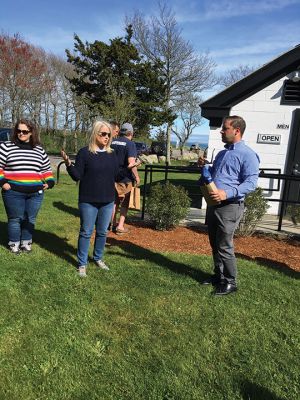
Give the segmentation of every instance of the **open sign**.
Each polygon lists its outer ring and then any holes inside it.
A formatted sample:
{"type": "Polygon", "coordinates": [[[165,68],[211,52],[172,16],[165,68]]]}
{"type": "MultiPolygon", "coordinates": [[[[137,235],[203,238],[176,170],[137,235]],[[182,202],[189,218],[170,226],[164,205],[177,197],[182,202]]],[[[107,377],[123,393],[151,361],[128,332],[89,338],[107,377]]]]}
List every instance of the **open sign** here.
{"type": "Polygon", "coordinates": [[[257,143],[272,144],[279,145],[281,142],[281,135],[267,134],[258,134],[257,139],[257,143]]]}

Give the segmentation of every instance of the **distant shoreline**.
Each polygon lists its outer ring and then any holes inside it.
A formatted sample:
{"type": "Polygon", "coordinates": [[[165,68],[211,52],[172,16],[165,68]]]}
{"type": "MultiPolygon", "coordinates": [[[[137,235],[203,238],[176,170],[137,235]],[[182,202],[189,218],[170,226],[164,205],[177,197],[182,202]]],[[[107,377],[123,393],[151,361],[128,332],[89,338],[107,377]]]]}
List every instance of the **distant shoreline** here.
{"type": "MultiPolygon", "coordinates": [[[[189,142],[185,143],[185,147],[186,147],[190,148],[189,147],[194,144],[199,146],[202,149],[206,149],[208,147],[208,143],[203,142],[191,141],[193,142],[189,142]]],[[[176,147],[176,141],[171,141],[171,145],[174,147],[176,147]]]]}

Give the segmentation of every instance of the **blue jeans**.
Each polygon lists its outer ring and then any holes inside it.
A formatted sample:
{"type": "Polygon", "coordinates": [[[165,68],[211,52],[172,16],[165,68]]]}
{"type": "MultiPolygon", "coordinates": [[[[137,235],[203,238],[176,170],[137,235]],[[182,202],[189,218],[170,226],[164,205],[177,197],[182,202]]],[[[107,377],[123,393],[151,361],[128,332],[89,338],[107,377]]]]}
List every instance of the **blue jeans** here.
{"type": "Polygon", "coordinates": [[[95,226],[96,226],[96,233],[94,246],[93,259],[96,261],[101,260],[103,255],[105,245],[108,226],[111,220],[113,210],[114,202],[106,203],[84,203],[79,203],[80,221],[80,229],[78,241],[78,249],[77,254],[79,267],[87,265],[88,259],[88,251],[92,234],[95,226]]]}
{"type": "Polygon", "coordinates": [[[32,241],[32,236],[37,215],[42,203],[44,195],[44,192],[26,193],[18,192],[11,189],[7,190],[2,190],[2,195],[8,220],[8,235],[9,243],[14,243],[22,241],[28,242],[32,241]]]}

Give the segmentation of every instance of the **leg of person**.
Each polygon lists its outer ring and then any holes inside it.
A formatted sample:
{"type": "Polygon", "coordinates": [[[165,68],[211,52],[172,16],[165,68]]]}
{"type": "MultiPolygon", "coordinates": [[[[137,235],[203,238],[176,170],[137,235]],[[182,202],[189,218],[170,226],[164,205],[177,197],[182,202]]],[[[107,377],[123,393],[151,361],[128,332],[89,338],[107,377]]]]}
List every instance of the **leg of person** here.
{"type": "Polygon", "coordinates": [[[116,211],[117,211],[116,207],[116,203],[115,201],[113,208],[112,214],[108,227],[108,231],[113,231],[114,229],[115,224],[116,226],[116,211]]]}
{"type": "Polygon", "coordinates": [[[32,243],[32,237],[35,225],[36,218],[41,206],[44,196],[44,191],[40,192],[32,193],[26,195],[24,215],[22,220],[21,227],[21,250],[25,252],[30,252],[32,243]]]}
{"type": "Polygon", "coordinates": [[[111,230],[114,232],[118,224],[117,223],[117,217],[119,210],[120,202],[121,200],[118,194],[117,190],[116,189],[115,196],[115,202],[113,208],[113,210],[111,218],[111,230]]]}
{"type": "MultiPolygon", "coordinates": [[[[126,193],[128,193],[130,183],[118,182],[115,184],[116,192],[116,208],[113,221],[113,229],[116,233],[120,233],[116,231],[119,229],[121,214],[122,205],[125,199],[126,193]],[[118,212],[120,212],[119,220],[117,223],[117,216],[118,212]]],[[[121,228],[124,224],[124,220],[122,226],[122,221],[121,224],[121,228]]]]}
{"type": "Polygon", "coordinates": [[[208,232],[210,244],[212,249],[212,253],[214,265],[214,274],[209,278],[202,282],[206,285],[211,284],[215,286],[221,283],[224,277],[223,272],[224,269],[222,259],[219,257],[217,244],[218,236],[218,219],[216,215],[216,207],[213,206],[209,207],[208,206],[207,215],[208,232]]]}
{"type": "Polygon", "coordinates": [[[127,233],[128,231],[125,227],[124,225],[128,210],[130,198],[130,193],[132,188],[132,184],[131,182],[127,184],[126,185],[126,190],[125,188],[124,198],[121,204],[120,211],[120,216],[118,225],[116,229],[116,233],[119,234],[127,233]]]}
{"type": "Polygon", "coordinates": [[[20,245],[21,237],[21,224],[24,213],[25,207],[25,200],[26,194],[9,189],[8,191],[2,190],[2,195],[5,208],[8,220],[8,245],[12,253],[19,254],[20,245]]]}
{"type": "Polygon", "coordinates": [[[98,267],[107,270],[109,269],[102,260],[103,256],[106,239],[107,233],[107,226],[110,220],[112,213],[114,202],[109,203],[103,203],[99,205],[96,222],[96,232],[94,248],[93,258],[96,263],[98,267]]]}
{"type": "Polygon", "coordinates": [[[218,254],[223,263],[224,271],[223,269],[224,280],[224,284],[219,287],[216,291],[216,294],[220,295],[227,294],[237,290],[236,282],[237,274],[236,259],[234,251],[233,238],[235,230],[243,213],[243,204],[230,204],[217,209],[218,227],[218,233],[217,231],[218,238],[217,242],[218,254]]]}
{"type": "Polygon", "coordinates": [[[81,202],[83,203],[79,203],[80,223],[80,230],[78,240],[78,248],[77,252],[78,264],[78,269],[79,275],[83,277],[86,276],[86,268],[88,261],[88,251],[90,243],[90,239],[92,235],[95,224],[97,217],[98,212],[98,208],[95,204],[89,203],[85,203],[81,202]]]}

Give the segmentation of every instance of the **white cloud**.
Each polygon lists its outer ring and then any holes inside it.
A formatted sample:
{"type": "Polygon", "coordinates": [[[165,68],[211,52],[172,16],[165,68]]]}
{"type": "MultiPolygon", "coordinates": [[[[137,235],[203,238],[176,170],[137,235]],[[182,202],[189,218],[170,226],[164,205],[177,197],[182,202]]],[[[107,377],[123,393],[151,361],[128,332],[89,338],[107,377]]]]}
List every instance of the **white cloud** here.
{"type": "Polygon", "coordinates": [[[64,54],[64,50],[67,48],[72,48],[74,42],[73,38],[74,32],[71,32],[58,27],[55,28],[49,29],[48,28],[45,32],[41,33],[37,31],[33,32],[25,33],[24,35],[24,39],[29,41],[33,45],[43,48],[45,51],[60,55],[64,54]]]}
{"type": "Polygon", "coordinates": [[[99,22],[94,24],[93,29],[86,30],[78,29],[74,29],[74,31],[64,29],[60,27],[52,27],[47,29],[46,31],[40,32],[38,30],[24,34],[24,39],[29,41],[30,43],[42,48],[46,51],[59,55],[64,55],[66,48],[70,50],[74,49],[74,32],[78,35],[82,41],[94,42],[96,40],[100,40],[106,42],[110,39],[115,37],[124,35],[124,30],[122,30],[123,25],[116,24],[113,26],[108,22],[104,22],[99,20],[99,22]]]}
{"type": "Polygon", "coordinates": [[[299,5],[299,0],[245,0],[205,0],[201,10],[199,10],[201,3],[191,3],[178,12],[177,18],[178,22],[184,23],[185,22],[200,22],[204,20],[212,20],[223,19],[240,16],[247,16],[273,12],[295,4],[299,5]]]}
{"type": "Polygon", "coordinates": [[[294,4],[299,4],[299,0],[264,0],[260,1],[242,0],[222,0],[220,1],[212,1],[208,2],[206,7],[205,14],[206,19],[215,19],[246,15],[255,14],[259,14],[269,12],[280,9],[290,6],[294,4]]]}
{"type": "MultiPolygon", "coordinates": [[[[244,45],[239,47],[228,47],[217,50],[210,51],[210,55],[214,58],[221,58],[225,57],[227,58],[238,57],[242,57],[247,56],[247,57],[278,53],[279,54],[285,52],[294,45],[295,45],[295,41],[287,41],[284,43],[279,43],[271,38],[269,40],[265,40],[262,42],[256,42],[248,45],[244,45]]],[[[241,63],[245,64],[244,63],[241,58],[241,63]]]]}
{"type": "Polygon", "coordinates": [[[210,51],[210,56],[216,61],[219,71],[229,69],[240,64],[248,64],[254,66],[261,65],[268,62],[284,53],[298,44],[299,40],[299,28],[295,29],[295,25],[293,23],[283,26],[279,26],[273,23],[269,23],[264,27],[263,31],[259,33],[259,38],[254,39],[248,38],[243,40],[239,40],[239,44],[235,43],[228,47],[228,43],[222,48],[215,49],[210,51]]]}

